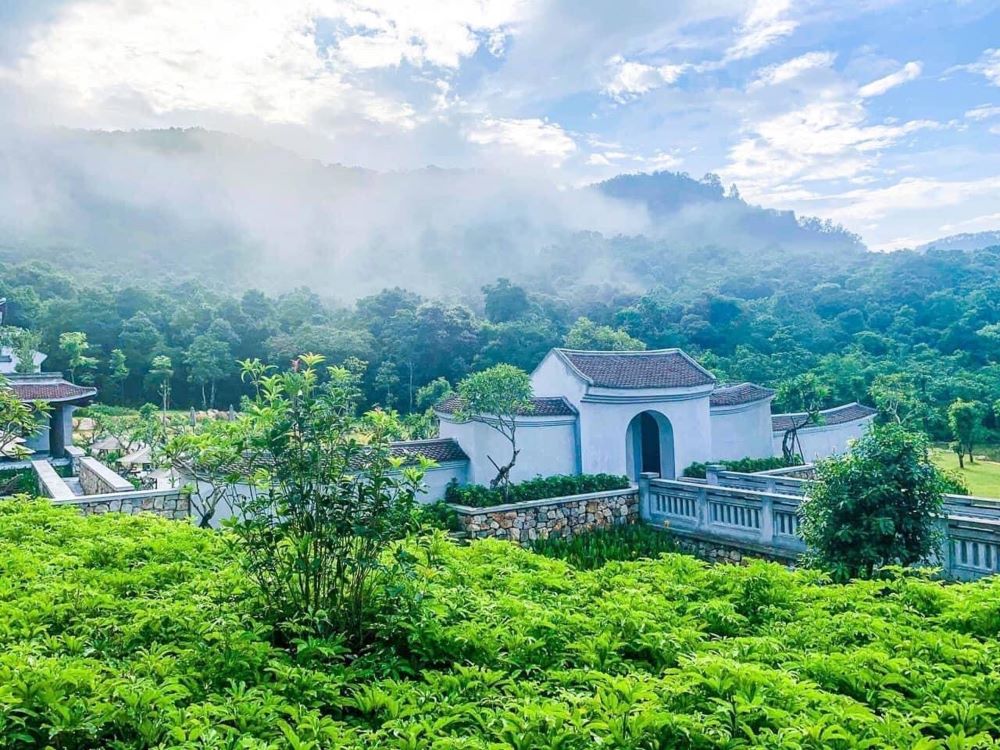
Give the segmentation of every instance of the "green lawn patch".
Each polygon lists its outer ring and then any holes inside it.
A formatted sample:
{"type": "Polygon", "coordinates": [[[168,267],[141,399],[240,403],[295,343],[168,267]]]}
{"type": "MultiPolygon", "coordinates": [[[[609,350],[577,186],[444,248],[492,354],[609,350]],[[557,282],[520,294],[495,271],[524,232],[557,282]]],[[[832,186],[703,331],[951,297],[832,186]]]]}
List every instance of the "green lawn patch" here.
{"type": "Polygon", "coordinates": [[[946,449],[934,448],[932,452],[932,458],[935,464],[943,469],[954,472],[965,480],[972,495],[993,498],[1000,498],[1000,462],[985,460],[977,460],[971,464],[966,460],[964,469],[959,468],[959,462],[956,454],[946,449]]]}

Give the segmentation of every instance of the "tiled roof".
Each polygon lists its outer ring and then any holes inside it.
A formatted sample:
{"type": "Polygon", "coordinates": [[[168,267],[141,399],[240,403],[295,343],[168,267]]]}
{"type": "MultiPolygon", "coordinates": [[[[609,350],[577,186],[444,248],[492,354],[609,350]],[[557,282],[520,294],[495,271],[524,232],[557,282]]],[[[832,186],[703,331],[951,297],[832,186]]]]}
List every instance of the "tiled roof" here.
{"type": "MultiPolygon", "coordinates": [[[[850,422],[873,416],[877,413],[876,409],[859,404],[855,402],[825,410],[819,412],[822,418],[820,426],[844,424],[850,422]]],[[[772,415],[772,432],[784,432],[790,429],[796,424],[800,424],[806,418],[806,413],[793,413],[772,415]]]]}
{"type": "Polygon", "coordinates": [[[743,383],[723,385],[717,387],[710,395],[710,406],[715,407],[743,405],[773,397],[776,391],[748,382],[743,383]]]}
{"type": "Polygon", "coordinates": [[[565,359],[591,384],[600,387],[627,389],[652,388],[680,388],[707,385],[715,382],[714,376],[683,352],[677,349],[625,352],[603,352],[556,349],[558,353],[565,359]]]}
{"type": "Polygon", "coordinates": [[[96,389],[72,384],[64,380],[56,373],[6,376],[7,384],[21,401],[72,401],[90,398],[96,395],[96,389]]]}
{"type": "MultiPolygon", "coordinates": [[[[520,416],[573,416],[577,414],[576,410],[564,397],[532,397],[532,410],[521,412],[520,416]]],[[[447,414],[455,413],[460,408],[462,401],[458,395],[454,395],[435,405],[435,411],[447,414]]]]}
{"type": "Polygon", "coordinates": [[[391,451],[394,456],[408,458],[422,455],[439,463],[458,461],[467,461],[468,457],[456,440],[449,438],[394,442],[391,446],[391,451]]]}

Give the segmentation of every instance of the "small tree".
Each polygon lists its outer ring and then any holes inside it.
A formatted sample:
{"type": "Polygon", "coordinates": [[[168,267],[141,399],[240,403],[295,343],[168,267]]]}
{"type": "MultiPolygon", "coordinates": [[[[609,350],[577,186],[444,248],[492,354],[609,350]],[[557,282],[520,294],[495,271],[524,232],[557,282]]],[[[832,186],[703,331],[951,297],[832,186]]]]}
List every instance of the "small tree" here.
{"type": "Polygon", "coordinates": [[[892,564],[910,565],[927,559],[938,552],[941,537],[937,524],[947,484],[943,475],[927,458],[927,441],[923,435],[907,431],[898,424],[875,425],[853,445],[849,454],[820,461],[817,465],[817,477],[801,507],[803,538],[810,549],[809,557],[821,566],[834,572],[838,578],[869,577],[880,567],[892,564]]]}
{"type": "Polygon", "coordinates": [[[187,461],[214,475],[212,481],[227,486],[227,494],[238,515],[231,526],[241,542],[247,572],[258,588],[282,638],[288,640],[303,633],[343,634],[352,646],[362,647],[367,637],[367,623],[378,598],[406,563],[404,554],[391,555],[395,543],[410,527],[416,494],[420,489],[426,460],[412,466],[393,456],[386,423],[377,412],[368,416],[366,433],[362,433],[354,416],[359,374],[343,367],[327,367],[328,378],[321,380],[318,369],[323,357],[303,354],[291,371],[269,376],[257,361],[247,362],[243,372],[258,393],[229,428],[214,430],[205,442],[188,442],[187,461]]]}
{"type": "Polygon", "coordinates": [[[803,453],[797,431],[811,425],[819,425],[823,421],[820,412],[824,401],[829,398],[830,390],[811,373],[806,373],[779,384],[777,391],[777,399],[791,410],[801,409],[801,413],[792,415],[789,426],[784,432],[782,440],[782,452],[785,462],[790,465],[803,453]]]}
{"type": "Polygon", "coordinates": [[[376,390],[384,394],[382,402],[383,407],[387,410],[391,409],[395,400],[395,390],[401,382],[397,372],[397,366],[390,360],[385,360],[379,366],[376,372],[374,380],[374,385],[376,390]]]}
{"type": "Polygon", "coordinates": [[[87,383],[91,382],[93,375],[93,370],[98,364],[97,358],[89,355],[90,346],[86,334],[82,332],[63,332],[59,338],[59,348],[66,358],[71,382],[75,383],[79,372],[81,382],[87,383]]]}
{"type": "Polygon", "coordinates": [[[109,370],[107,380],[112,386],[118,390],[120,401],[124,402],[125,398],[125,383],[130,373],[127,363],[126,357],[122,349],[115,348],[111,352],[109,363],[109,370]]]}
{"type": "Polygon", "coordinates": [[[509,364],[500,364],[468,376],[459,383],[458,390],[461,401],[456,416],[462,420],[479,422],[488,425],[498,432],[509,442],[511,453],[509,460],[500,465],[492,456],[486,456],[497,471],[497,475],[490,483],[491,488],[503,487],[505,497],[509,496],[510,484],[510,473],[516,462],[519,452],[516,441],[517,416],[531,413],[533,409],[531,381],[529,375],[521,369],[509,364]]]}
{"type": "Polygon", "coordinates": [[[980,427],[981,413],[982,407],[978,402],[964,400],[960,398],[954,401],[948,408],[947,415],[949,427],[955,440],[967,455],[970,463],[974,463],[973,451],[976,438],[980,427]]]}
{"type": "Polygon", "coordinates": [[[232,371],[235,362],[232,356],[229,343],[211,334],[203,334],[194,338],[185,355],[185,361],[189,369],[188,381],[200,386],[202,407],[206,409],[215,405],[216,382],[232,371]],[[206,385],[210,390],[206,393],[206,385]]]}
{"type": "Polygon", "coordinates": [[[165,426],[167,418],[167,413],[170,404],[171,382],[174,373],[171,358],[165,355],[158,355],[153,357],[149,374],[149,377],[156,386],[161,399],[162,413],[162,420],[165,426]]]}

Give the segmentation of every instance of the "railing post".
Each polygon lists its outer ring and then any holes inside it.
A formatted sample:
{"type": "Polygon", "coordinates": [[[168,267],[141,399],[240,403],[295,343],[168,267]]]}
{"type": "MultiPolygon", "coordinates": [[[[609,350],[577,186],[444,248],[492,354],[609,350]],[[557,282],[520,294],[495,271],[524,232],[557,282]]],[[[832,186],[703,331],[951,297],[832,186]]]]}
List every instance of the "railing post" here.
{"type": "Polygon", "coordinates": [[[725,466],[718,464],[708,464],[706,467],[706,483],[710,485],[720,486],[719,473],[725,470],[725,466]]]}
{"type": "Polygon", "coordinates": [[[699,487],[697,491],[697,499],[696,503],[697,509],[697,529],[702,530],[707,529],[710,524],[710,519],[708,495],[708,487],[699,487]]]}
{"type": "Polygon", "coordinates": [[[770,546],[773,542],[774,531],[773,527],[774,513],[773,498],[768,495],[761,496],[761,524],[760,528],[761,532],[761,542],[770,546]]]}
{"type": "Polygon", "coordinates": [[[650,505],[651,501],[650,492],[650,480],[659,475],[654,472],[641,472],[638,480],[639,492],[639,503],[640,519],[644,521],[649,520],[650,516],[650,505]]]}

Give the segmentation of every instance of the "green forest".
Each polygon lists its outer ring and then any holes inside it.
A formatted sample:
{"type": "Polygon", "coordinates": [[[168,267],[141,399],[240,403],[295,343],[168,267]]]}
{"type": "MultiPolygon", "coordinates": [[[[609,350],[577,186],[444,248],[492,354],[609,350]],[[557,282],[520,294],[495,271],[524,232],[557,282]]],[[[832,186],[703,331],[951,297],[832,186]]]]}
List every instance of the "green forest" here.
{"type": "MultiPolygon", "coordinates": [[[[0,264],[0,296],[9,298],[8,331],[27,328],[38,349],[49,354],[45,367],[97,385],[102,403],[135,405],[159,401],[159,382],[168,379],[174,408],[237,406],[244,391],[236,361],[256,357],[284,368],[299,352],[320,352],[332,363],[351,362],[364,370],[364,403],[407,413],[423,411],[434,397],[472,371],[505,361],[530,371],[551,346],[593,349],[682,347],[715,372],[721,381],[752,381],[779,389],[775,411],[796,410],[856,401],[877,405],[889,419],[911,422],[939,440],[951,439],[947,410],[958,398],[973,405],[977,443],[995,443],[998,426],[995,404],[1000,398],[1000,246],[974,251],[792,253],[777,249],[749,254],[711,249],[680,250],[643,238],[579,236],[576,252],[588,253],[588,242],[616,255],[623,270],[648,280],[646,289],[616,281],[598,285],[560,283],[557,275],[548,283],[501,278],[482,287],[481,293],[430,298],[396,287],[346,303],[306,286],[275,295],[252,289],[234,291],[207,279],[146,281],[82,272],[36,260],[0,264]]],[[[551,251],[568,263],[568,247],[551,251]]]]}

